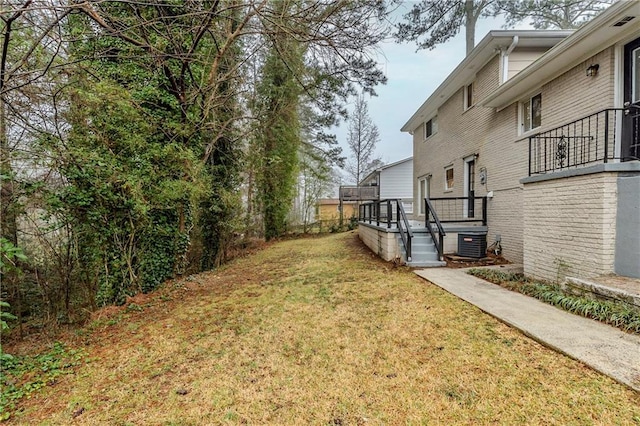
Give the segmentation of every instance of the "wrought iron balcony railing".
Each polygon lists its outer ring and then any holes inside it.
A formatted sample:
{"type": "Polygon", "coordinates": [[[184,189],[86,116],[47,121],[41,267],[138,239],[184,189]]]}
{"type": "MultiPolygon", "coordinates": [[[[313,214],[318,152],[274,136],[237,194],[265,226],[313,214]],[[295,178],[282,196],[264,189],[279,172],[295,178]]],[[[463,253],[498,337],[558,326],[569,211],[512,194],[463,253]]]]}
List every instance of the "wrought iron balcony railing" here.
{"type": "Polygon", "coordinates": [[[540,174],[585,166],[590,164],[605,163],[616,158],[616,147],[619,137],[622,120],[625,115],[625,109],[606,109],[553,129],[533,135],[529,139],[529,175],[540,174]]]}

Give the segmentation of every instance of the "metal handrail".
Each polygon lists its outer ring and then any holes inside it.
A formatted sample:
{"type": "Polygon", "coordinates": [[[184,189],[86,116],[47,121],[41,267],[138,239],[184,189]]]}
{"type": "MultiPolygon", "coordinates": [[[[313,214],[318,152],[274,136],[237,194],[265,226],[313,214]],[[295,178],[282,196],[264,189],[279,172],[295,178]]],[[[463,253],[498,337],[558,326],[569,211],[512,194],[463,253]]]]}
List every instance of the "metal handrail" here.
{"type": "Polygon", "coordinates": [[[407,258],[407,262],[411,262],[412,252],[412,242],[413,234],[401,200],[396,199],[397,219],[397,225],[405,250],[407,258]],[[406,229],[402,230],[403,225],[406,229]]]}
{"type": "Polygon", "coordinates": [[[425,198],[425,210],[426,216],[425,221],[425,225],[431,236],[434,244],[438,252],[439,260],[443,261],[443,253],[444,237],[446,234],[436,212],[428,198],[425,198]],[[436,240],[435,232],[434,231],[429,218],[432,214],[438,231],[439,238],[436,240]]]}

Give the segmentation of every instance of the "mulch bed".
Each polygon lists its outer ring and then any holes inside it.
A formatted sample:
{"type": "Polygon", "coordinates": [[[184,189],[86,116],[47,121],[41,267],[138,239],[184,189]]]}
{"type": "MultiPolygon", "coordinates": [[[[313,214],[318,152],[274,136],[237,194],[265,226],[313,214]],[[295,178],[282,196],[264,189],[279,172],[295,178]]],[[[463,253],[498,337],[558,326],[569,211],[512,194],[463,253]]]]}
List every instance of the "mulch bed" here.
{"type": "Polygon", "coordinates": [[[465,268],[485,266],[498,265],[509,264],[510,262],[501,256],[489,255],[486,257],[478,259],[479,258],[472,258],[455,255],[445,255],[445,260],[448,268],[465,268]]]}

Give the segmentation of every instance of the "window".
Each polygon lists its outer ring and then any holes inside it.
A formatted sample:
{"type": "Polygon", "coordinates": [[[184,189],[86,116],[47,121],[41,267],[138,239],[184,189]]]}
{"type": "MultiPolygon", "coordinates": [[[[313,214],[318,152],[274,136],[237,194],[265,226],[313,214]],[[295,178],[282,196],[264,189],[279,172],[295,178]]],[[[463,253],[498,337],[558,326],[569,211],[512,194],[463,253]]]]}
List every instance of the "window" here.
{"type": "Polygon", "coordinates": [[[470,107],[474,105],[474,86],[473,82],[465,86],[464,91],[464,109],[466,110],[470,108],[470,107]]]}
{"type": "Polygon", "coordinates": [[[522,133],[526,132],[541,126],[541,110],[542,98],[541,94],[538,94],[525,101],[521,103],[521,123],[522,133]]]}
{"type": "Polygon", "coordinates": [[[424,126],[424,138],[426,139],[428,138],[437,132],[437,117],[433,117],[433,118],[427,121],[424,126]]]}
{"type": "Polygon", "coordinates": [[[453,189],[454,185],[454,171],[453,166],[452,166],[445,168],[445,190],[449,190],[453,189]]]}

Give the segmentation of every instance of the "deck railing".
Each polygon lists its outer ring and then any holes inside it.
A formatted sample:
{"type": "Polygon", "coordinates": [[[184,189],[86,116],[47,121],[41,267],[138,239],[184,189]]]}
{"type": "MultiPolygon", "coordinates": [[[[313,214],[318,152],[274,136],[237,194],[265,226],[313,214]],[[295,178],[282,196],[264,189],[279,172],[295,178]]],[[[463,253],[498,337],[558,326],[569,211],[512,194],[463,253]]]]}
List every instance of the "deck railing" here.
{"type": "Polygon", "coordinates": [[[623,109],[609,108],[547,131],[538,133],[529,138],[529,175],[547,173],[599,163],[605,163],[616,158],[616,126],[620,123],[625,110],[623,109]]]}
{"type": "Polygon", "coordinates": [[[379,186],[340,186],[339,191],[339,196],[341,200],[346,201],[357,201],[374,200],[378,199],[379,195],[379,186]]]}
{"type": "Polygon", "coordinates": [[[412,243],[413,234],[401,199],[386,199],[377,201],[361,204],[359,208],[359,221],[366,222],[370,224],[375,223],[377,227],[382,225],[391,228],[395,225],[399,231],[400,236],[407,256],[407,261],[411,261],[412,243]]]}
{"type": "MultiPolygon", "coordinates": [[[[487,197],[440,197],[438,198],[430,198],[429,200],[441,223],[479,223],[486,226],[487,222],[487,197]]],[[[425,212],[428,211],[425,207],[425,212]]]]}

